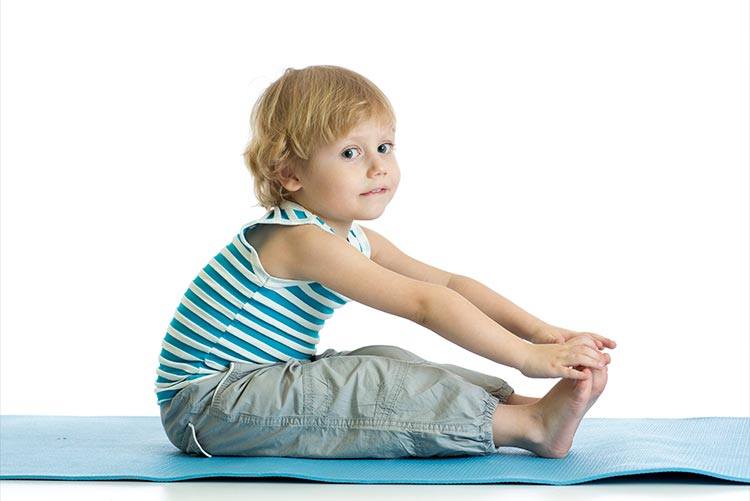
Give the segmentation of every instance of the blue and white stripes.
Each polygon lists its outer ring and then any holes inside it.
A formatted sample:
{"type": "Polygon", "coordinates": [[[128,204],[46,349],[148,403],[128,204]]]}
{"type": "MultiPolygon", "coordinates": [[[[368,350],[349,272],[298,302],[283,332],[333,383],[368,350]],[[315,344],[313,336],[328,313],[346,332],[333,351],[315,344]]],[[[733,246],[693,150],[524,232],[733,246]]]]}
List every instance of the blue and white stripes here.
{"type": "MultiPolygon", "coordinates": [[[[257,224],[315,224],[328,231],[333,231],[326,223],[297,204],[286,202],[279,208],[274,208],[262,218],[245,226],[229,245],[222,249],[196,277],[184,295],[167,330],[163,343],[157,371],[156,391],[159,404],[167,402],[178,391],[198,378],[224,371],[231,362],[275,363],[293,359],[307,359],[315,354],[320,330],[336,308],[343,306],[349,299],[317,283],[280,279],[269,275],[263,267],[256,252],[244,237],[245,231],[257,224]]],[[[351,244],[369,257],[370,249],[366,236],[356,222],[347,238],[351,244]]]]}

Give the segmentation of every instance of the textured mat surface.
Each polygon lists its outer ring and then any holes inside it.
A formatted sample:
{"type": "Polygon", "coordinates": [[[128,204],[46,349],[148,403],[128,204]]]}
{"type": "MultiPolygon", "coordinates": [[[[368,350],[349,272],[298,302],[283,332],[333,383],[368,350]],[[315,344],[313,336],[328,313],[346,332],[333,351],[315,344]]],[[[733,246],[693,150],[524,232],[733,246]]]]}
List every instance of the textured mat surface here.
{"type": "Polygon", "coordinates": [[[0,416],[0,479],[103,480],[177,481],[191,479],[228,477],[243,478],[262,478],[279,477],[341,483],[383,483],[450,484],[493,483],[575,484],[598,479],[647,473],[686,472],[750,484],[750,418],[636,419],[584,419],[569,455],[566,459],[542,459],[516,449],[501,449],[498,454],[483,457],[436,459],[360,460],[324,460],[281,458],[190,457],[178,451],[167,441],[157,417],[90,417],[0,416]]]}

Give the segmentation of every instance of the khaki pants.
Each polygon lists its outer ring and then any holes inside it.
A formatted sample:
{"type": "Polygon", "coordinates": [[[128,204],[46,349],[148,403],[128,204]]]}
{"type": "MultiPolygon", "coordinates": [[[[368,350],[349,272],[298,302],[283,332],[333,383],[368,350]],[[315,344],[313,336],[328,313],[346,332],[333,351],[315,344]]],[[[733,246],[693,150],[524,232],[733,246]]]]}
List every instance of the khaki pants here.
{"type": "Polygon", "coordinates": [[[161,408],[162,421],[168,437],[175,446],[189,454],[233,456],[279,456],[321,458],[378,458],[478,455],[494,453],[491,421],[498,403],[504,403],[514,391],[503,380],[456,366],[428,362],[405,350],[390,346],[371,346],[348,352],[327,351],[308,360],[271,364],[233,363],[227,372],[203,378],[183,389],[161,408]]]}

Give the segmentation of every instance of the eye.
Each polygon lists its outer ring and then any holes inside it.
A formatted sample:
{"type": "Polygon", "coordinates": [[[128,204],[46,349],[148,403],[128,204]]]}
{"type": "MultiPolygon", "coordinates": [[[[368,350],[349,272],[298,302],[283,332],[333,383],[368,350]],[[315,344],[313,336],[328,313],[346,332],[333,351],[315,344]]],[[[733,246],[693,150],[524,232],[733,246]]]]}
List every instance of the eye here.
{"type": "Polygon", "coordinates": [[[378,146],[378,153],[385,154],[389,153],[393,151],[394,145],[390,143],[384,143],[378,146]]]}
{"type": "Polygon", "coordinates": [[[356,158],[360,156],[360,151],[356,148],[352,147],[346,149],[342,151],[341,156],[345,158],[346,159],[351,160],[356,158]]]}

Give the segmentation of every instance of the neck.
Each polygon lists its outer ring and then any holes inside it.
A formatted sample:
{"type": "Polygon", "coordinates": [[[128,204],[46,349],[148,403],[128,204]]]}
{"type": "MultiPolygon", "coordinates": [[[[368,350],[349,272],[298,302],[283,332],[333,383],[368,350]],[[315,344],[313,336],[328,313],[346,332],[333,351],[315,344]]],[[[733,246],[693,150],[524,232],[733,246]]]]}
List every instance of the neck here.
{"type": "Polygon", "coordinates": [[[290,202],[297,205],[324,221],[334,232],[338,236],[347,239],[348,235],[353,223],[351,220],[342,220],[344,221],[335,220],[325,215],[323,215],[301,203],[295,200],[290,200],[290,202]]]}

